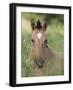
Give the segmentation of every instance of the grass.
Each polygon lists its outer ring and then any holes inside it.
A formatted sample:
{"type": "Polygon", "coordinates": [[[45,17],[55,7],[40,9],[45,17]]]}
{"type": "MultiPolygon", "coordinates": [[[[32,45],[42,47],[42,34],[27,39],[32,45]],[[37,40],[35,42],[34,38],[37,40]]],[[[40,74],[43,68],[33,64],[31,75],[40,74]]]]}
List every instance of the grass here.
{"type": "MultiPolygon", "coordinates": [[[[32,31],[29,24],[30,24],[28,20],[28,27],[26,24],[24,29],[22,26],[21,37],[22,37],[21,46],[22,44],[21,51],[21,76],[24,77],[30,77],[34,76],[35,73],[33,68],[31,66],[29,57],[30,53],[30,51],[32,44],[31,40],[32,32],[30,31],[32,31]]],[[[56,20],[52,20],[50,25],[49,25],[47,29],[48,39],[48,46],[52,48],[53,48],[54,51],[59,52],[64,52],[64,25],[56,20]]],[[[61,65],[62,69],[60,70],[53,70],[55,69],[50,67],[53,67],[52,61],[48,61],[47,64],[48,62],[49,70],[48,68],[44,68],[44,75],[49,76],[50,76],[54,75],[52,76],[57,75],[63,75],[64,73],[64,60],[62,60],[61,65]]]]}

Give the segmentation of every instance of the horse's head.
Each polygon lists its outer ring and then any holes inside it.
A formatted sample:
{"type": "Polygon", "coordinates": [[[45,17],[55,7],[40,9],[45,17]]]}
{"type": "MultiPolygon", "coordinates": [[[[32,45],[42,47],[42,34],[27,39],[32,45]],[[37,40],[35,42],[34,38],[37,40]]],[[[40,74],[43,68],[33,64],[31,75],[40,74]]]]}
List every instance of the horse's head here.
{"type": "Polygon", "coordinates": [[[40,68],[42,68],[44,64],[45,58],[45,51],[47,47],[47,36],[45,32],[46,32],[47,23],[45,21],[44,24],[41,24],[41,22],[39,20],[36,22],[35,23],[33,19],[31,23],[32,29],[32,47],[34,55],[34,59],[33,57],[34,61],[34,63],[40,68]]]}

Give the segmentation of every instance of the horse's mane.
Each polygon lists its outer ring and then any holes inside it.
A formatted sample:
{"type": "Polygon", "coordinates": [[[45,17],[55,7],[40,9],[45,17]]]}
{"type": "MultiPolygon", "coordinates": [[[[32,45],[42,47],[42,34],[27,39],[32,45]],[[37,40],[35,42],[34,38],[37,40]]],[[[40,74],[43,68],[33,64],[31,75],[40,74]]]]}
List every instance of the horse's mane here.
{"type": "Polygon", "coordinates": [[[41,22],[38,20],[36,24],[35,28],[40,29],[42,28],[41,22]]]}

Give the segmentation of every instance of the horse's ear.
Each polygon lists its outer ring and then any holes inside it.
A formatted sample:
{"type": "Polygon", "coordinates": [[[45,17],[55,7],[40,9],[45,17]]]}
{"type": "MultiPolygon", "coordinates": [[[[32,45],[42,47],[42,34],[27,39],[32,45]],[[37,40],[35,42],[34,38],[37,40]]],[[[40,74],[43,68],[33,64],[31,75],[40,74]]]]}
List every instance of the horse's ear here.
{"type": "Polygon", "coordinates": [[[45,22],[43,26],[44,31],[46,31],[47,26],[47,22],[45,22]]]}
{"type": "Polygon", "coordinates": [[[31,26],[33,31],[35,27],[35,22],[33,18],[31,21],[31,26]]]}

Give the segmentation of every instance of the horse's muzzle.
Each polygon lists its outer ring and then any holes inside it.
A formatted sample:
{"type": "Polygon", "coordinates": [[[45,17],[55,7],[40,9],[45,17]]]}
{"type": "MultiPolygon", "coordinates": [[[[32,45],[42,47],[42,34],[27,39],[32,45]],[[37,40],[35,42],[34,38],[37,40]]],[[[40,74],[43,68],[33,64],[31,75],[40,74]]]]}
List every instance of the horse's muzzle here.
{"type": "Polygon", "coordinates": [[[38,67],[38,68],[42,68],[44,64],[44,59],[43,61],[40,57],[39,59],[35,60],[35,62],[38,67]]]}

